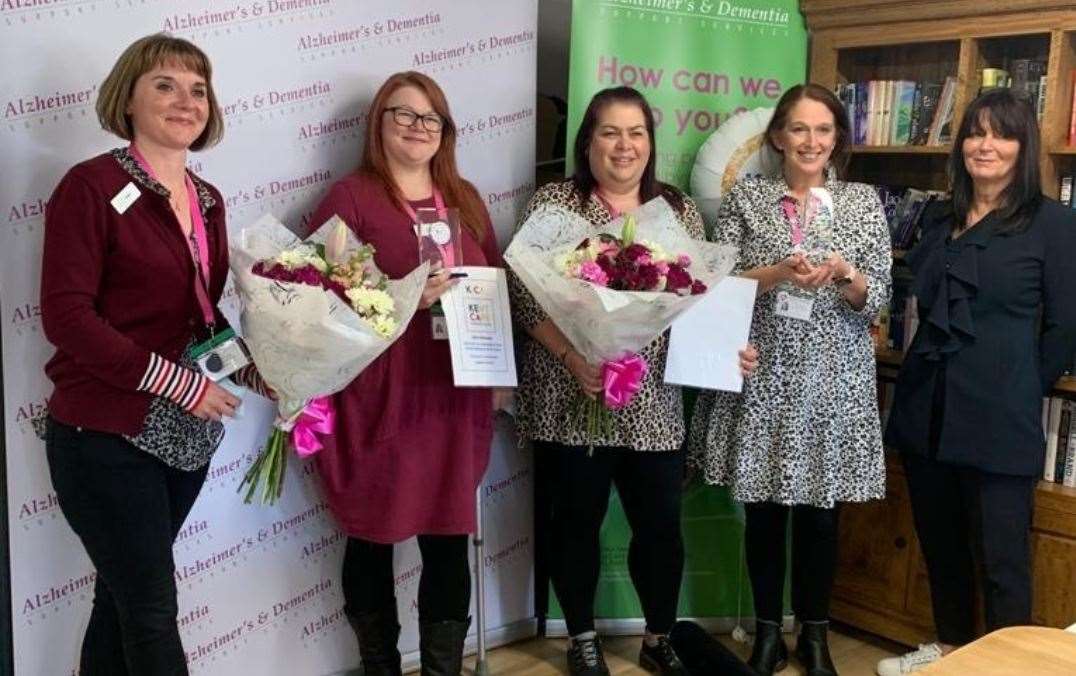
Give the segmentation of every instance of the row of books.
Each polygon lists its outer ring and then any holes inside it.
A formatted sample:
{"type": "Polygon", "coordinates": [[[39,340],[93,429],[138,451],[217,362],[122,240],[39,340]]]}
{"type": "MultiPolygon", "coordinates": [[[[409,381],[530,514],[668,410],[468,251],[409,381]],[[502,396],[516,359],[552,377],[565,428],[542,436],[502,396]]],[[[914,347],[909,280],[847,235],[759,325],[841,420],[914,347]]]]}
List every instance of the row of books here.
{"type": "Polygon", "coordinates": [[[910,345],[919,324],[918,309],[916,297],[911,293],[912,277],[910,269],[906,266],[893,266],[893,289],[890,303],[882,308],[871,329],[876,348],[906,352],[910,345]]]}
{"type": "Polygon", "coordinates": [[[848,113],[854,145],[882,146],[905,145],[940,145],[951,141],[954,104],[957,87],[957,78],[949,75],[943,83],[885,80],[876,80],[838,85],[836,93],[848,113]]]}
{"type": "Polygon", "coordinates": [[[880,198],[889,228],[893,248],[899,250],[909,249],[918,240],[921,218],[926,208],[933,200],[943,198],[945,193],[941,191],[931,190],[922,190],[905,186],[874,185],[880,198]]]}
{"type": "Polygon", "coordinates": [[[993,88],[1001,87],[1010,89],[1018,96],[1025,99],[1035,110],[1040,121],[1045,107],[1047,84],[1046,70],[1047,66],[1045,61],[1024,58],[1010,60],[1004,68],[984,68],[979,71],[980,92],[993,88]]]}
{"type": "Polygon", "coordinates": [[[1046,440],[1046,453],[1043,474],[1043,480],[1076,488],[1076,401],[1056,397],[1044,398],[1043,411],[1043,423],[1046,440]]]}

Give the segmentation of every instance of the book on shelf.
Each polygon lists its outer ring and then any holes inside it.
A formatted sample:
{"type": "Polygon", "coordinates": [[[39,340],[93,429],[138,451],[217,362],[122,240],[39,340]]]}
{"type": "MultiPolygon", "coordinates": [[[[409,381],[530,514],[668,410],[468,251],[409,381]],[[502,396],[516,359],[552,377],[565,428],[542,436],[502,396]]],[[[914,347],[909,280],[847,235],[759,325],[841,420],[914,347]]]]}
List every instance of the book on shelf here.
{"type": "Polygon", "coordinates": [[[1060,397],[1050,397],[1049,400],[1045,435],[1046,447],[1043,471],[1043,480],[1076,488],[1076,402],[1060,397]]]}
{"type": "Polygon", "coordinates": [[[1070,72],[1070,91],[1072,91],[1072,97],[1070,103],[1070,112],[1068,138],[1068,146],[1076,146],[1076,68],[1070,72]]]}
{"type": "Polygon", "coordinates": [[[875,80],[837,85],[836,93],[848,115],[854,145],[879,146],[892,146],[938,144],[938,134],[934,134],[935,141],[930,141],[930,131],[936,127],[943,128],[942,120],[937,119],[938,112],[948,110],[951,117],[952,98],[956,94],[955,76],[948,91],[948,109],[938,105],[946,92],[944,83],[922,82],[907,80],[875,80]]]}
{"type": "Polygon", "coordinates": [[[1076,174],[1067,174],[1060,177],[1059,186],[1058,199],[1061,204],[1076,209],[1076,174]]]}
{"type": "Polygon", "coordinates": [[[1041,120],[1044,113],[1046,93],[1046,61],[1037,59],[1021,58],[1009,61],[1005,69],[999,68],[984,68],[979,71],[980,93],[994,88],[1007,88],[1020,98],[1026,100],[1031,107],[1035,109],[1037,117],[1041,120]]]}
{"type": "Polygon", "coordinates": [[[958,82],[956,76],[949,76],[945,80],[928,136],[927,145],[942,145],[951,141],[952,137],[952,125],[955,109],[955,98],[958,86],[958,82]]]}

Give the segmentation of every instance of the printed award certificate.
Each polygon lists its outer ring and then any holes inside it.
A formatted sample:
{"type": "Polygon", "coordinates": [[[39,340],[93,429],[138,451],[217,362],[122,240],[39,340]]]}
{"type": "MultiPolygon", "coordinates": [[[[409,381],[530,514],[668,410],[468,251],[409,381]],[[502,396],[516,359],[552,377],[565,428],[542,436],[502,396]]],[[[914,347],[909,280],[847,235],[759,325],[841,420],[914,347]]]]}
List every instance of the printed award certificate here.
{"type": "Polygon", "coordinates": [[[710,289],[698,303],[679,317],[672,325],[665,375],[666,383],[716,390],[741,392],[743,380],[739,366],[739,352],[747,345],[753,313],[757,284],[755,280],[729,276],[710,289]]]}
{"type": "Polygon", "coordinates": [[[441,297],[447,325],[454,380],[457,387],[515,387],[517,383],[506,273],[503,269],[489,267],[457,266],[453,271],[467,274],[456,285],[441,297]]]}

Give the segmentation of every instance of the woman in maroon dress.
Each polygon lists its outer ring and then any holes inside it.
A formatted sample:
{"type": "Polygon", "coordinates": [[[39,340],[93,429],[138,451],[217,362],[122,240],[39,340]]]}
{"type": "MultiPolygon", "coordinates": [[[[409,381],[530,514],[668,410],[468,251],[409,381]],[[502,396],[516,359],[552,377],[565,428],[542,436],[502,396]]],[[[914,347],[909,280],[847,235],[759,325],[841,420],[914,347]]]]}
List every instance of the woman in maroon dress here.
{"type": "MultiPolygon", "coordinates": [[[[471,587],[466,535],[475,529],[474,494],[488,462],[492,431],[493,393],[487,388],[454,388],[448,342],[434,338],[430,308],[455,281],[441,268],[428,281],[414,317],[401,337],[335,398],[337,413],[335,437],[316,459],[331,510],[348,537],[342,575],[346,613],[357,634],[365,675],[400,674],[399,633],[393,574],[393,544],[417,535],[423,564],[418,596],[422,674],[459,675],[464,638],[468,630],[471,587]]],[[[456,132],[444,94],[432,79],[415,71],[392,75],[380,88],[372,103],[360,169],[332,187],[311,220],[317,226],[335,214],[348,223],[360,240],[376,247],[375,263],[391,278],[403,277],[419,263],[419,245],[413,226],[416,209],[455,207],[460,213],[463,265],[503,265],[487,211],[475,188],[459,176],[455,160],[456,132]]]]}

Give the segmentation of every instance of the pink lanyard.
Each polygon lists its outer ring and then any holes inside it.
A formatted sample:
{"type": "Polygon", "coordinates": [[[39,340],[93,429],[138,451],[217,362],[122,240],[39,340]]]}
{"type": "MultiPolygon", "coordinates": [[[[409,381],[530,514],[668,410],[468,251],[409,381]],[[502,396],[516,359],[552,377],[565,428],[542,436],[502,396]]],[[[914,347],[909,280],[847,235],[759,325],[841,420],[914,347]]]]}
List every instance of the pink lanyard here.
{"type": "MultiPolygon", "coordinates": [[[[438,188],[434,185],[433,192],[433,196],[436,208],[439,218],[443,219],[447,219],[447,213],[442,194],[438,188]]],[[[417,213],[407,200],[401,200],[401,206],[414,225],[418,223],[417,213]]]]}
{"type": "MultiPolygon", "coordinates": [[[[206,326],[212,328],[216,322],[212,304],[209,298],[207,287],[210,271],[209,255],[205,223],[197,197],[197,193],[191,177],[186,173],[185,178],[189,204],[189,209],[195,242],[195,246],[189,247],[192,258],[195,265],[195,278],[194,283],[195,291],[206,326]]],[[[149,164],[132,142],[128,150],[140,166],[154,181],[159,181],[149,164]]]]}
{"type": "MultiPolygon", "coordinates": [[[[790,235],[793,246],[798,246],[803,243],[804,235],[804,223],[801,222],[800,214],[797,208],[798,202],[790,195],[787,194],[782,197],[781,204],[785,217],[790,227],[790,235]]],[[[808,222],[812,220],[814,213],[817,209],[813,196],[809,192],[805,199],[807,204],[805,218],[804,220],[808,222]]]]}
{"type": "Polygon", "coordinates": [[[616,208],[596,189],[594,189],[593,194],[610,214],[613,219],[619,218],[622,214],[620,210],[616,208]]]}

